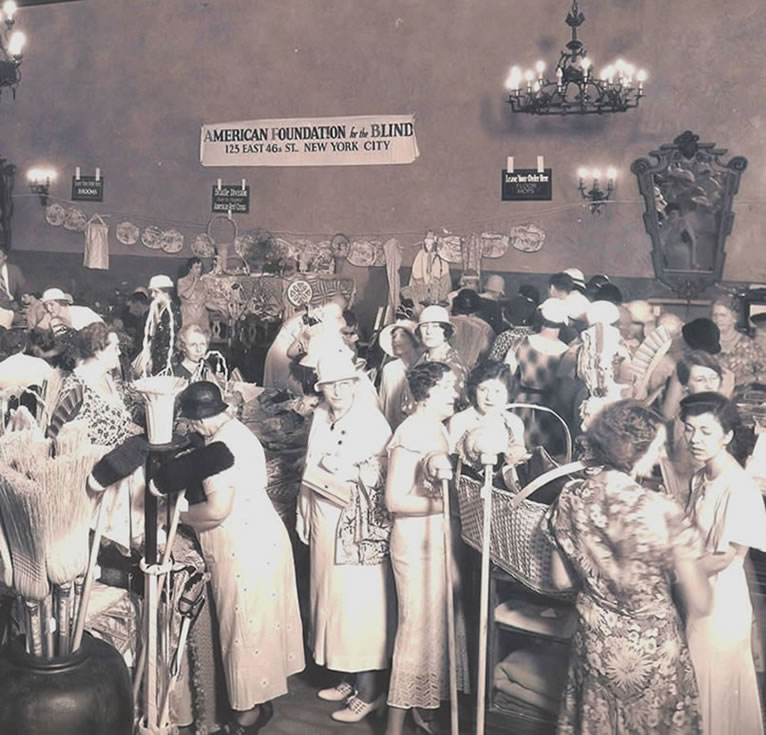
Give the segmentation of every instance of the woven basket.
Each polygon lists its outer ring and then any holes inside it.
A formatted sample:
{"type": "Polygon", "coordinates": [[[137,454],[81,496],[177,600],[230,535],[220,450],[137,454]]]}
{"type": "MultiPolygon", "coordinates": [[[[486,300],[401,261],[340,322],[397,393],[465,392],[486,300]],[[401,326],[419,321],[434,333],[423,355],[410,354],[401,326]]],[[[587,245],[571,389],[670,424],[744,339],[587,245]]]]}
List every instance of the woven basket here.
{"type": "MultiPolygon", "coordinates": [[[[554,547],[543,531],[542,520],[550,506],[527,498],[551,481],[578,471],[584,466],[579,462],[571,463],[571,436],[562,418],[548,408],[529,404],[522,407],[542,410],[554,414],[563,423],[567,437],[567,463],[536,478],[517,494],[492,486],[492,512],[490,522],[490,559],[496,565],[537,593],[551,596],[572,598],[575,590],[560,590],[553,584],[552,567],[552,552],[554,547]]],[[[462,474],[457,481],[457,492],[461,524],[461,534],[464,541],[478,551],[482,550],[483,509],[482,484],[462,474]]]]}

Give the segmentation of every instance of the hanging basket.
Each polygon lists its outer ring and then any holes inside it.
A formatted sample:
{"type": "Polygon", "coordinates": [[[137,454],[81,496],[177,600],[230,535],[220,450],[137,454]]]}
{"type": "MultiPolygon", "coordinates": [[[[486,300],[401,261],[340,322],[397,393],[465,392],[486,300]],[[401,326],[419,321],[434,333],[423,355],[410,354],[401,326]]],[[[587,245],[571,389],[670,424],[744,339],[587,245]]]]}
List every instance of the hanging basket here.
{"type": "Polygon", "coordinates": [[[186,381],[182,378],[166,375],[156,375],[142,378],[133,382],[133,386],[145,401],[147,432],[149,443],[155,445],[171,444],[173,435],[175,398],[186,386],[186,381]]]}

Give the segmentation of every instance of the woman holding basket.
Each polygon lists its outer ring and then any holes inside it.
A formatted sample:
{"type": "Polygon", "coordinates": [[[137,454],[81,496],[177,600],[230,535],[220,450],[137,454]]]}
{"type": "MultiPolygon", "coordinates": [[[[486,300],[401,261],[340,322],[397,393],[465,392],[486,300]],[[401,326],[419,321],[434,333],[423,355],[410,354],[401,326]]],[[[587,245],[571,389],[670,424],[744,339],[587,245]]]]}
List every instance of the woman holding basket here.
{"type": "MultiPolygon", "coordinates": [[[[432,714],[448,697],[448,642],[446,600],[453,590],[447,590],[443,530],[444,517],[441,491],[436,481],[436,471],[441,468],[449,469],[449,438],[443,422],[453,414],[457,393],[455,375],[447,364],[435,361],[415,366],[408,374],[409,387],[415,402],[415,411],[397,429],[389,445],[389,469],[386,485],[386,504],[395,517],[391,538],[391,558],[397,590],[399,618],[388,698],[389,717],[386,735],[402,735],[407,711],[411,709],[417,725],[430,733],[432,714]]],[[[465,628],[462,616],[456,609],[456,652],[457,688],[467,692],[468,674],[465,628]]]]}
{"type": "Polygon", "coordinates": [[[578,616],[557,732],[581,735],[664,733],[677,735],[702,732],[699,695],[679,613],[671,596],[671,580],[674,576],[689,614],[704,616],[710,608],[711,592],[701,563],[702,549],[700,534],[685,517],[681,507],[668,496],[642,488],[639,478],[648,476],[657,460],[665,439],[661,418],[634,400],[623,400],[608,406],[599,413],[584,436],[587,462],[591,467],[584,480],[570,482],[561,493],[549,516],[549,531],[568,563],[555,551],[553,557],[554,582],[563,589],[571,585],[573,576],[581,584],[576,606],[578,616]]]}

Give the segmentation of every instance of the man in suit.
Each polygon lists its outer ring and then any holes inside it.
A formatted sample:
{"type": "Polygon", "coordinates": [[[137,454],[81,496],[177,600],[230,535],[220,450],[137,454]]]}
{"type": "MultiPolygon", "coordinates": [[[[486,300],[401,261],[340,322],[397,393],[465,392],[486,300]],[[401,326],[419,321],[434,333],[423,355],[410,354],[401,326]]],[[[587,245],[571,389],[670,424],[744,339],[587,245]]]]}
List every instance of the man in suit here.
{"type": "Polygon", "coordinates": [[[22,304],[21,296],[26,292],[26,286],[23,274],[19,267],[8,262],[8,247],[0,243],[0,308],[14,312],[13,321],[17,321],[21,318],[22,304]]]}

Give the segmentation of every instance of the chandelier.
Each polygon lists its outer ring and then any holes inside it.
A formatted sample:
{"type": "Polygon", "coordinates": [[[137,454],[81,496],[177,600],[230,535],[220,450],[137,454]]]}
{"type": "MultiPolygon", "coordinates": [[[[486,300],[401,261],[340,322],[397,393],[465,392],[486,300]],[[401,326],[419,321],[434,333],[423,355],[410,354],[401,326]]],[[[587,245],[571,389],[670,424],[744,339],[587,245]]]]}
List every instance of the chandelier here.
{"type": "Polygon", "coordinates": [[[21,79],[20,67],[22,59],[22,49],[26,39],[22,32],[14,29],[17,4],[12,0],[7,0],[3,3],[0,15],[0,95],[3,87],[11,87],[13,96],[15,100],[16,87],[21,79]]]}
{"type": "Polygon", "coordinates": [[[597,114],[623,112],[630,108],[637,107],[644,94],[643,86],[647,76],[644,70],[636,71],[634,66],[620,59],[602,69],[597,79],[592,68],[592,63],[583,44],[577,37],[577,32],[585,17],[579,9],[577,0],[573,0],[571,9],[564,22],[571,27],[571,39],[561,51],[555,74],[555,81],[544,76],[545,66],[544,61],[538,61],[535,66],[536,73],[529,69],[524,74],[518,66],[512,67],[506,82],[506,87],[509,91],[508,101],[513,111],[537,115],[597,114]]]}

